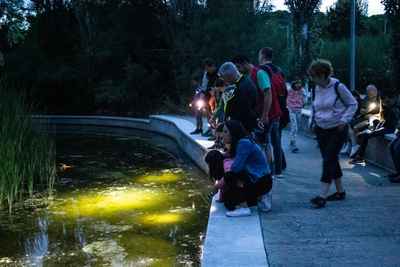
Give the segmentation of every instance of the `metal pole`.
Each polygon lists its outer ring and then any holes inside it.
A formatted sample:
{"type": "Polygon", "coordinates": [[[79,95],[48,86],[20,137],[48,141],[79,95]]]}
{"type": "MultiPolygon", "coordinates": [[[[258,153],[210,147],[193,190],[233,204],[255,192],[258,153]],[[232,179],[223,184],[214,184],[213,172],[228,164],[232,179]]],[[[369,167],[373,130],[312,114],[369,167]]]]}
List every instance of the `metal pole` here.
{"type": "Polygon", "coordinates": [[[355,0],[351,0],[351,16],[350,21],[351,19],[350,32],[350,80],[350,89],[351,91],[355,90],[355,0]]]}

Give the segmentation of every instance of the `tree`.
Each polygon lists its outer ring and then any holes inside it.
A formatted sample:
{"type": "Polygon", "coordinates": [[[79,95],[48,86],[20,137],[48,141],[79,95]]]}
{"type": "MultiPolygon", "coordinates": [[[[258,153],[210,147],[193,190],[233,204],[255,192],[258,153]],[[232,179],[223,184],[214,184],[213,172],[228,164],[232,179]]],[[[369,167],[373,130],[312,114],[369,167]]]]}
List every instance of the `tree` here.
{"type": "MultiPolygon", "coordinates": [[[[349,38],[350,34],[350,22],[351,6],[350,4],[351,0],[339,0],[331,6],[329,8],[327,11],[327,18],[328,22],[326,28],[327,33],[329,34],[331,38],[335,40],[339,40],[343,38],[349,38]]],[[[355,26],[357,35],[362,35],[368,32],[368,28],[367,20],[368,18],[368,4],[367,0],[355,0],[355,26]]]]}
{"type": "Polygon", "coordinates": [[[381,2],[385,8],[385,14],[388,18],[390,31],[390,41],[391,45],[390,54],[390,73],[392,86],[398,90],[399,90],[400,78],[400,4],[398,0],[395,1],[391,0],[382,0],[381,2]]]}
{"type": "Polygon", "coordinates": [[[291,76],[306,77],[305,72],[312,59],[315,59],[319,57],[322,42],[320,38],[320,32],[315,17],[321,5],[321,0],[286,0],[285,3],[292,15],[292,39],[293,37],[291,52],[289,59],[289,64],[290,68],[289,72],[291,76]]]}
{"type": "MultiPolygon", "coordinates": [[[[0,1],[0,11],[1,15],[0,26],[2,38],[5,38],[7,46],[10,48],[19,42],[24,39],[25,30],[27,26],[26,23],[23,6],[24,4],[24,0],[15,0],[13,1],[0,1]]],[[[4,57],[2,51],[0,51],[0,66],[4,66],[4,57]]]]}

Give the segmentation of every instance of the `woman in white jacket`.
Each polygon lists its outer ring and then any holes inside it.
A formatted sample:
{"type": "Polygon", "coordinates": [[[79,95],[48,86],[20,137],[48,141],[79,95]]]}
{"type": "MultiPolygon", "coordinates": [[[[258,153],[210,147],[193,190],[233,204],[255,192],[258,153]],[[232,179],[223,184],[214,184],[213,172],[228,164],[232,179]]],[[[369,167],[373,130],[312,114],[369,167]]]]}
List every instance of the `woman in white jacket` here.
{"type": "Polygon", "coordinates": [[[310,120],[310,126],[315,132],[323,160],[323,170],[321,179],[322,185],[319,195],[310,201],[318,207],[323,207],[327,201],[340,200],[344,200],[346,196],[341,177],[343,176],[341,168],[339,164],[339,153],[347,134],[348,122],[353,116],[357,109],[357,102],[345,85],[341,83],[336,79],[331,77],[333,73],[333,69],[329,61],[320,60],[311,64],[307,71],[316,86],[313,95],[314,100],[312,104],[310,120]],[[337,191],[328,197],[328,191],[333,179],[337,191]]]}

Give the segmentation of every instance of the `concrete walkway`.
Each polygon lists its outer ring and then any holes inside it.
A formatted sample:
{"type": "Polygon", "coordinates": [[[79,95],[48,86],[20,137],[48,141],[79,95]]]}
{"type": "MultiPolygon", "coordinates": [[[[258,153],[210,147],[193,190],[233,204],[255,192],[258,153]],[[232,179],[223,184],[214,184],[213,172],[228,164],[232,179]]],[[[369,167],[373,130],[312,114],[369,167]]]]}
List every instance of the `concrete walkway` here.
{"type": "MultiPolygon", "coordinates": [[[[341,164],[344,174],[343,182],[347,193],[347,199],[343,201],[329,202],[321,209],[314,208],[309,199],[318,195],[320,188],[320,178],[322,167],[322,159],[315,139],[299,134],[297,144],[299,148],[299,153],[291,153],[288,148],[289,142],[289,131],[283,131],[282,144],[288,163],[287,169],[283,172],[284,178],[274,180],[272,211],[259,213],[265,250],[267,257],[267,262],[264,266],[396,266],[400,266],[400,210],[399,206],[400,198],[400,184],[392,184],[386,176],[388,171],[377,167],[371,164],[357,165],[348,164],[349,156],[341,156],[341,164]]],[[[253,254],[246,251],[240,253],[234,252],[232,257],[248,262],[247,266],[254,266],[257,257],[253,254]]],[[[235,247],[235,242],[226,243],[222,238],[218,241],[219,235],[215,235],[216,251],[235,247]]],[[[237,219],[238,235],[237,242],[243,242],[242,231],[244,226],[237,219]]],[[[221,223],[225,215],[221,212],[214,219],[210,219],[209,224],[221,223]]],[[[215,259],[214,266],[234,266],[227,263],[221,257],[215,259]]],[[[258,229],[247,229],[247,235],[251,238],[258,229]]],[[[186,119],[195,123],[194,119],[187,117],[181,117],[186,119]]],[[[335,192],[335,188],[332,184],[331,193],[335,192]]],[[[253,206],[253,213],[258,210],[253,206]]],[[[234,238],[236,233],[231,233],[234,238]]]]}
{"type": "MultiPolygon", "coordinates": [[[[260,213],[264,242],[270,266],[400,266],[400,184],[392,184],[386,176],[388,172],[371,164],[361,165],[350,165],[348,156],[341,156],[340,163],[344,174],[343,181],[347,195],[346,201],[328,202],[324,208],[317,209],[312,206],[310,199],[318,195],[321,186],[320,179],[322,167],[322,160],[316,140],[299,134],[297,144],[299,148],[299,153],[291,153],[288,148],[290,139],[288,131],[283,131],[282,144],[288,163],[287,169],[283,172],[284,178],[274,180],[272,212],[266,213],[260,213]]],[[[331,193],[335,193],[335,188],[332,184],[331,193]]]]}

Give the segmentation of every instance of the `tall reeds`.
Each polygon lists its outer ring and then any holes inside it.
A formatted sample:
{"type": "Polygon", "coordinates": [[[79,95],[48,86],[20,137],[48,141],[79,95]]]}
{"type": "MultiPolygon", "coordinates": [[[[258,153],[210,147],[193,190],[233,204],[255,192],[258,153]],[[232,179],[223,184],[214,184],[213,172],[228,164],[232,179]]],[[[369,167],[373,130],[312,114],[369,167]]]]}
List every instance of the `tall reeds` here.
{"type": "Polygon", "coordinates": [[[21,199],[27,191],[32,196],[36,187],[41,190],[44,190],[45,195],[51,196],[55,177],[55,162],[54,143],[47,132],[46,126],[36,120],[32,117],[36,111],[36,107],[26,101],[24,94],[16,92],[15,87],[0,79],[0,187],[0,205],[7,203],[10,212],[14,201],[21,199]]]}

